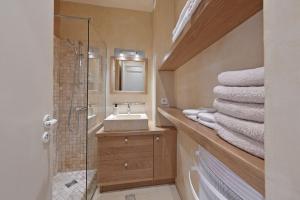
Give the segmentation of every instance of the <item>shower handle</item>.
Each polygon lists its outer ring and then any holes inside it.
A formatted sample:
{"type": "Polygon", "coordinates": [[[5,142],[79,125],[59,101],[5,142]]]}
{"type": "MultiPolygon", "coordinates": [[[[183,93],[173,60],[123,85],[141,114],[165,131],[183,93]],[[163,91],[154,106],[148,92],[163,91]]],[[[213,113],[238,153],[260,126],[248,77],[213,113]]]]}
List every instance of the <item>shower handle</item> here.
{"type": "Polygon", "coordinates": [[[76,107],[76,111],[78,112],[87,110],[89,108],[82,106],[84,107],[76,107]]]}

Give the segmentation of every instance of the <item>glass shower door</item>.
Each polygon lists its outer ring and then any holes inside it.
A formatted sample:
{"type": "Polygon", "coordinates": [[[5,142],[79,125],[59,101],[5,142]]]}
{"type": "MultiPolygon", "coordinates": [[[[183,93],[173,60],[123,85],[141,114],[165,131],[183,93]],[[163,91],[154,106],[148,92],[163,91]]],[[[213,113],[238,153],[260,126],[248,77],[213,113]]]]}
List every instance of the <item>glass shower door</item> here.
{"type": "Polygon", "coordinates": [[[54,117],[59,120],[57,130],[53,137],[52,154],[53,169],[52,200],[62,199],[85,200],[87,196],[87,149],[88,111],[87,107],[88,103],[88,77],[88,65],[89,61],[88,57],[89,41],[89,19],[75,17],[55,16],[54,54],[54,117]]]}
{"type": "Polygon", "coordinates": [[[94,193],[96,189],[97,181],[97,170],[98,158],[97,153],[98,149],[97,144],[97,138],[96,133],[103,125],[104,118],[106,117],[106,72],[107,64],[106,60],[107,56],[107,49],[105,43],[99,40],[99,35],[93,24],[90,24],[90,38],[89,59],[88,82],[88,120],[87,151],[87,188],[88,200],[90,200],[94,193]]]}

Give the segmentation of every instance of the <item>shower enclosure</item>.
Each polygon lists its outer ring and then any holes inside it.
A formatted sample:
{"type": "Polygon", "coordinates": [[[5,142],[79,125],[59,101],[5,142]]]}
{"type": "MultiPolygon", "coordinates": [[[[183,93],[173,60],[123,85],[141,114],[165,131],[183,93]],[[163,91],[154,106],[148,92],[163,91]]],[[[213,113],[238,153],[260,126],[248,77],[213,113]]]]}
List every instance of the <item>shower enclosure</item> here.
{"type": "Polygon", "coordinates": [[[54,49],[54,116],[58,121],[58,127],[53,137],[52,146],[53,176],[52,199],[55,200],[61,199],[66,200],[70,199],[75,200],[91,199],[96,187],[97,140],[95,134],[102,125],[103,120],[105,117],[105,92],[106,56],[106,45],[97,38],[98,35],[96,30],[92,25],[90,18],[86,18],[56,15],[55,20],[54,49]]]}

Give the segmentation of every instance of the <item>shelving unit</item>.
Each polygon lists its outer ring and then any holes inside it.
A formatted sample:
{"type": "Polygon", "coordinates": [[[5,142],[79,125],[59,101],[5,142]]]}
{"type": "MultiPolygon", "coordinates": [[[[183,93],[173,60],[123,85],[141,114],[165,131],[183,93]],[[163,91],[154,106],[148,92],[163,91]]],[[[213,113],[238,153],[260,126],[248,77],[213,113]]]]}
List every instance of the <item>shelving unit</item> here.
{"type": "Polygon", "coordinates": [[[173,71],[177,69],[196,55],[214,43],[236,27],[259,11],[263,8],[263,0],[202,0],[202,1],[189,22],[166,56],[162,64],[159,68],[159,71],[173,71]]]}
{"type": "Polygon", "coordinates": [[[208,151],[230,168],[233,171],[259,192],[264,195],[265,188],[264,185],[265,182],[264,177],[264,160],[254,156],[230,144],[218,137],[215,131],[189,119],[185,117],[182,113],[182,111],[176,108],[162,108],[158,107],[158,112],[175,125],[179,129],[178,134],[187,134],[208,151]]]}

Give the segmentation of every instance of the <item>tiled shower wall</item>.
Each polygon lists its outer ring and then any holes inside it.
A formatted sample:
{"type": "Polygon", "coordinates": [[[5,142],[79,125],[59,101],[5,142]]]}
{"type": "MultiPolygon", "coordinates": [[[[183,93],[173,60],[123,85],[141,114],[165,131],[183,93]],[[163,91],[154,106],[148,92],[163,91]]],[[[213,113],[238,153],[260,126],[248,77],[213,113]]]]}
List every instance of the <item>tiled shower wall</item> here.
{"type": "Polygon", "coordinates": [[[86,77],[87,72],[86,47],[79,44],[79,41],[74,41],[55,38],[54,43],[54,59],[54,115],[58,120],[58,127],[55,136],[55,141],[56,155],[54,155],[55,159],[55,172],[60,172],[82,170],[86,169],[86,126],[87,110],[78,110],[87,106],[87,84],[86,77]],[[79,56],[82,56],[82,66],[79,65],[79,56]],[[79,46],[81,46],[81,51],[82,55],[80,55],[79,46]]]}
{"type": "Polygon", "coordinates": [[[55,36],[54,41],[54,116],[58,121],[58,127],[53,139],[54,155],[53,154],[54,166],[54,174],[61,172],[85,170],[86,168],[91,170],[96,169],[97,159],[97,144],[95,127],[99,126],[105,117],[105,78],[106,68],[105,53],[106,49],[99,44],[93,43],[95,46],[99,46],[99,54],[98,64],[94,66],[96,60],[90,59],[90,73],[94,73],[93,67],[99,68],[96,74],[96,79],[95,83],[97,86],[95,90],[91,90],[87,93],[87,45],[82,44],[80,45],[78,41],[66,39],[61,39],[55,36]],[[88,122],[88,137],[86,142],[87,114],[87,110],[78,110],[87,106],[87,95],[88,95],[89,104],[95,107],[95,111],[96,117],[88,122]],[[79,45],[81,48],[82,63],[79,67],[79,45]],[[86,152],[87,154],[87,167],[86,164],[86,152]]]}

